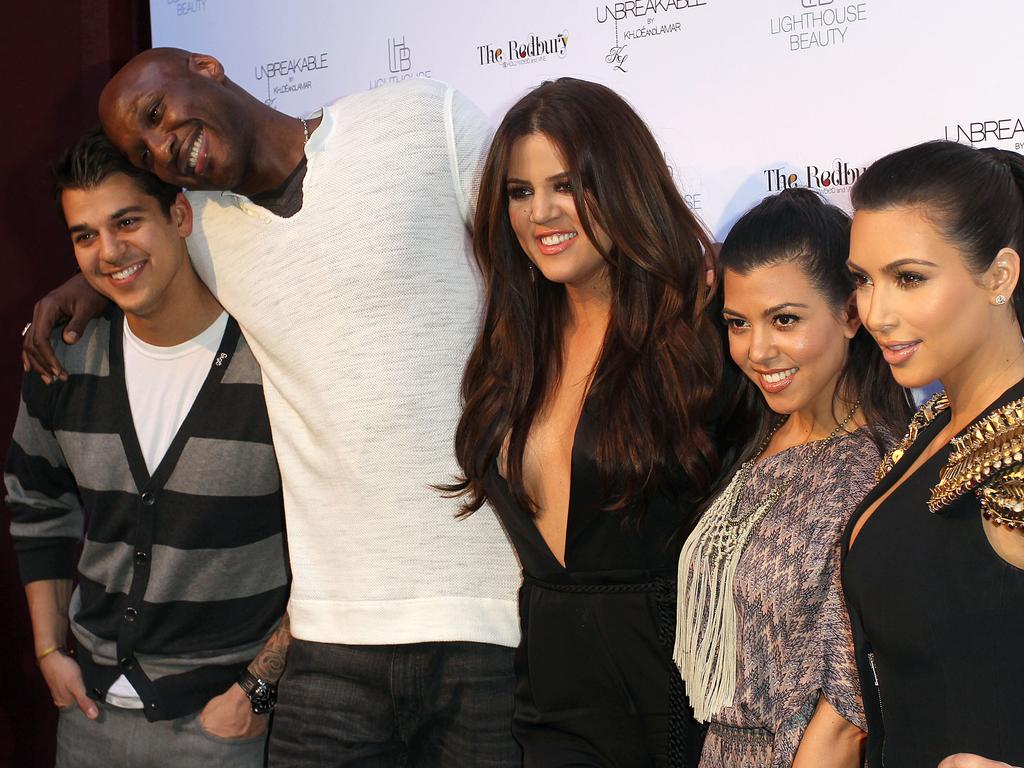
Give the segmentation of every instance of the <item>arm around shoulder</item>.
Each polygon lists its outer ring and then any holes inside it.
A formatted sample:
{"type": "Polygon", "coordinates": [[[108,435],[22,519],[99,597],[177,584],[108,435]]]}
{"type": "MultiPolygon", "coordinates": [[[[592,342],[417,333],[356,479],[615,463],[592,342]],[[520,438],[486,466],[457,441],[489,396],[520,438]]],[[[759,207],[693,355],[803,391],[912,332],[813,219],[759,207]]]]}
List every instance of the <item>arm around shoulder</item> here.
{"type": "Polygon", "coordinates": [[[24,372],[35,371],[48,383],[56,379],[67,379],[67,374],[56,357],[51,340],[51,334],[61,320],[69,319],[62,336],[66,344],[77,343],[89,321],[101,314],[109,302],[91,287],[80,272],[72,277],[63,284],[50,292],[35,304],[31,323],[23,337],[22,361],[24,372]]]}

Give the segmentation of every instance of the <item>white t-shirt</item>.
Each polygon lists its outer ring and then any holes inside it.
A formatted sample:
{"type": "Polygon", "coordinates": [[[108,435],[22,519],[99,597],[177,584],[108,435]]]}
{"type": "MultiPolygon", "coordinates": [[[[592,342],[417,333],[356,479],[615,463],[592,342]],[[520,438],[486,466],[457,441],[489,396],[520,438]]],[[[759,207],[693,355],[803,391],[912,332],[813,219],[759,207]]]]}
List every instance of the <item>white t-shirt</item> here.
{"type": "MultiPolygon", "coordinates": [[[[191,408],[208,375],[227,326],[228,314],[223,312],[206,330],[184,343],[169,347],[155,346],[140,339],[132,333],[125,318],[123,337],[124,370],[129,403],[137,438],[150,475],[154,473],[191,408]]],[[[134,688],[123,674],[108,689],[106,702],[124,708],[141,709],[143,704],[134,688]]]]}
{"type": "Polygon", "coordinates": [[[521,574],[511,545],[490,507],[457,521],[457,501],[444,498],[430,486],[449,481],[458,471],[452,444],[460,411],[460,380],[480,322],[481,297],[467,231],[473,195],[490,135],[489,123],[479,110],[451,88],[435,81],[417,79],[349,96],[323,108],[323,120],[307,142],[302,209],[288,219],[281,217],[231,192],[190,192],[196,222],[188,245],[198,274],[239,324],[263,372],[264,389],[281,473],[293,580],[288,612],[294,637],[323,643],[396,644],[438,641],[470,641],[515,646],[520,641],[516,600],[521,574]]]}

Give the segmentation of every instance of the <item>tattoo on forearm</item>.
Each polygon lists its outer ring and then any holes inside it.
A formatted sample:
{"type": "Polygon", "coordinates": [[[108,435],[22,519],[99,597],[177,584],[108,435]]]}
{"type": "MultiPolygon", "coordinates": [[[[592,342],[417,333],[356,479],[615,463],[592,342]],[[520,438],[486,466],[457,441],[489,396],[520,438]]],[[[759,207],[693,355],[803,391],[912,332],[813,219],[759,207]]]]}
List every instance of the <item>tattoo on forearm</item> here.
{"type": "Polygon", "coordinates": [[[284,671],[288,649],[291,639],[289,618],[287,613],[282,619],[278,627],[268,640],[258,655],[249,665],[249,669],[252,674],[270,682],[277,682],[284,671]]]}

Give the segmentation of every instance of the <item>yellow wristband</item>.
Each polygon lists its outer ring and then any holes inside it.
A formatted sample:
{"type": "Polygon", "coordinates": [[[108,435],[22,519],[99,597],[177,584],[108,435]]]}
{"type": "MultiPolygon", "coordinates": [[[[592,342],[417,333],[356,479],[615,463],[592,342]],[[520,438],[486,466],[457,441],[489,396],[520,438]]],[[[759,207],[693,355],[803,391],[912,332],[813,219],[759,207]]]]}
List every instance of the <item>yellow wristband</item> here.
{"type": "Polygon", "coordinates": [[[64,652],[64,647],[60,645],[56,645],[48,648],[41,653],[37,657],[37,664],[39,663],[48,656],[55,652],[64,652]]]}

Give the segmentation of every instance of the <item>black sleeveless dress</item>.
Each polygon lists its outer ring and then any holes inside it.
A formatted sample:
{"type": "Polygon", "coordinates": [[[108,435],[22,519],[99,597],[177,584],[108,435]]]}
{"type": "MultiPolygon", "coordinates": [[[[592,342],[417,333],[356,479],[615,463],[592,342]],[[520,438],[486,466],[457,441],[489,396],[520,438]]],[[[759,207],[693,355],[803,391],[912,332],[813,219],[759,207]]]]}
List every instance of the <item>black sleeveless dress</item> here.
{"type": "Polygon", "coordinates": [[[629,522],[627,512],[603,512],[595,460],[596,417],[588,405],[580,416],[573,449],[564,568],[544,541],[531,516],[517,505],[494,463],[486,481],[486,491],[519,555],[525,573],[519,601],[522,641],[516,652],[516,696],[513,733],[524,749],[524,767],[592,766],[606,768],[697,767],[704,732],[693,719],[671,654],[674,637],[676,569],[685,531],[680,530],[692,511],[685,498],[685,482],[665,482],[647,501],[640,523],[629,522]]]}
{"type": "MultiPolygon", "coordinates": [[[[843,545],[843,581],[852,627],[868,725],[868,768],[934,768],[948,755],[964,751],[1021,766],[1024,760],[1024,572],[1003,560],[992,548],[984,532],[980,501],[973,491],[964,492],[934,514],[927,505],[952,449],[947,445],[924,464],[882,503],[861,529],[851,549],[850,532],[863,512],[901,477],[951,417],[947,408],[921,429],[918,438],[858,508],[846,530],[843,545]]],[[[985,410],[987,414],[1024,396],[1024,382],[1019,382],[985,410]]]]}

